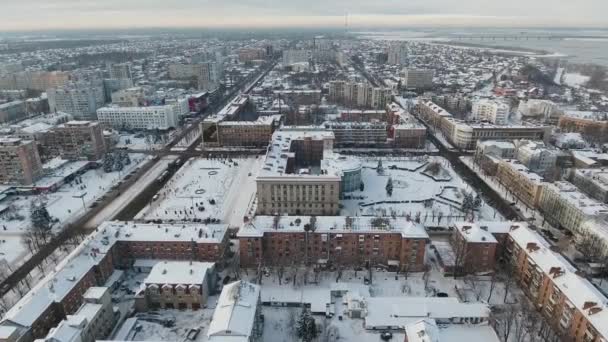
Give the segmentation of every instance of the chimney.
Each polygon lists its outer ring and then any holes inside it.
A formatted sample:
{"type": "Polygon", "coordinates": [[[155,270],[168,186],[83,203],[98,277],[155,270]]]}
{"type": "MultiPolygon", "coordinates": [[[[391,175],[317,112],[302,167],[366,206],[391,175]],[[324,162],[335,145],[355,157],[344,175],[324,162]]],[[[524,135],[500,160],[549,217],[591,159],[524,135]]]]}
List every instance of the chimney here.
{"type": "Polygon", "coordinates": [[[532,242],[528,243],[527,242],[526,248],[529,252],[533,252],[538,250],[540,249],[536,243],[532,242]]]}
{"type": "Polygon", "coordinates": [[[602,308],[598,307],[594,307],[589,310],[589,315],[593,315],[602,311],[602,308]]]}
{"type": "Polygon", "coordinates": [[[596,302],[592,302],[588,301],[586,302],[585,302],[583,306],[583,310],[586,310],[594,307],[598,304],[596,302]]]}

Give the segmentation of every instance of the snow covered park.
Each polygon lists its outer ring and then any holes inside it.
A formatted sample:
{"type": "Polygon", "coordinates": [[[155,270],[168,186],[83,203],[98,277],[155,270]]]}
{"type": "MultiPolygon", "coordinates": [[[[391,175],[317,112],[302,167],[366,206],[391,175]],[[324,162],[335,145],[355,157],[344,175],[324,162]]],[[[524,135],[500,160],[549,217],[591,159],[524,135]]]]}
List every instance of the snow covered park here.
{"type": "MultiPolygon", "coordinates": [[[[105,172],[102,167],[88,170],[70,182],[64,184],[55,191],[36,195],[10,195],[0,203],[7,208],[0,216],[0,255],[9,265],[13,265],[18,261],[23,260],[28,251],[26,246],[22,242],[22,236],[31,224],[30,212],[32,204],[38,205],[44,204],[53,222],[53,231],[60,231],[66,223],[70,222],[81,215],[95,202],[100,199],[129,174],[141,166],[149,157],[142,154],[129,154],[131,163],[124,166],[122,171],[105,172]]],[[[36,184],[53,183],[63,176],[62,170],[56,173],[48,175],[36,184]]]]}
{"type": "Polygon", "coordinates": [[[150,203],[135,218],[150,220],[158,219],[165,220],[193,220],[216,219],[235,227],[239,226],[254,200],[256,189],[255,178],[263,158],[225,159],[193,159],[188,160],[166,185],[158,193],[156,199],[151,199],[150,203]]]}
{"type": "MultiPolygon", "coordinates": [[[[455,221],[461,221],[467,217],[471,218],[471,213],[463,209],[463,202],[477,198],[475,191],[459,177],[446,159],[434,156],[419,156],[415,157],[381,159],[381,170],[378,170],[379,159],[368,159],[362,161],[363,166],[362,173],[363,191],[357,191],[345,194],[344,198],[341,202],[343,207],[340,215],[349,216],[371,216],[378,215],[385,216],[389,215],[419,217],[421,222],[427,226],[446,226],[455,221]],[[389,181],[392,185],[390,193],[387,189],[389,181]]],[[[473,212],[476,220],[484,219],[503,220],[502,216],[480,199],[473,212]]]]}

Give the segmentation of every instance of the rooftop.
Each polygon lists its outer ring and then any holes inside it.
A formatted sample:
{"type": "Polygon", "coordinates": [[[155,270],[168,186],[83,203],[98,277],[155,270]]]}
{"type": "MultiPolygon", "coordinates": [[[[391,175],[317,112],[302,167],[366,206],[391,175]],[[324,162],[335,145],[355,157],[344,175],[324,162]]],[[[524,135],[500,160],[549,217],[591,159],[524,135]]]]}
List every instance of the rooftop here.
{"type": "MultiPolygon", "coordinates": [[[[380,218],[376,217],[364,216],[349,217],[343,216],[317,216],[315,226],[315,233],[329,233],[333,234],[354,233],[376,233],[380,234],[385,233],[399,233],[405,238],[411,238],[428,239],[429,237],[422,224],[418,224],[412,221],[407,221],[406,217],[384,217],[380,218]]],[[[306,225],[310,223],[311,216],[256,216],[252,220],[241,227],[237,235],[240,237],[257,237],[262,236],[266,232],[285,233],[303,232],[306,225]]]]}
{"type": "Polygon", "coordinates": [[[593,216],[601,214],[608,214],[608,205],[602,203],[590,198],[586,195],[578,190],[576,186],[566,181],[558,181],[547,185],[546,189],[556,193],[563,199],[568,202],[573,206],[578,208],[587,215],[593,216]]]}
{"type": "Polygon", "coordinates": [[[243,281],[238,281],[224,286],[218,300],[208,331],[208,341],[228,341],[227,336],[230,337],[229,341],[248,341],[253,329],[258,302],[260,295],[260,286],[243,281]]]}
{"type": "Polygon", "coordinates": [[[147,284],[195,284],[199,285],[203,283],[209,271],[214,268],[214,263],[204,262],[172,261],[161,261],[154,265],[150,273],[144,282],[147,284]]]}

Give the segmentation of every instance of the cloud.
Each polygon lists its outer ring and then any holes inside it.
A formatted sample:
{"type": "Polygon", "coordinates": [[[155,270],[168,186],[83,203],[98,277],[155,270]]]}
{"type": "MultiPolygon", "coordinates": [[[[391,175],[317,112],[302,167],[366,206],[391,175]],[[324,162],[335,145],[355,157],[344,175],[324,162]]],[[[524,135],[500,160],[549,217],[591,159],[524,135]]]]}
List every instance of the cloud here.
{"type": "Polygon", "coordinates": [[[13,30],[59,28],[93,28],[187,26],[214,27],[247,27],[252,26],[271,27],[324,25],[329,26],[343,26],[345,12],[350,14],[352,26],[426,26],[435,25],[458,26],[582,26],[606,26],[604,15],[608,10],[608,1],[602,0],[559,1],[551,0],[519,0],[499,1],[477,0],[310,0],[105,0],[32,0],[22,1],[0,0],[0,30],[13,30]]]}

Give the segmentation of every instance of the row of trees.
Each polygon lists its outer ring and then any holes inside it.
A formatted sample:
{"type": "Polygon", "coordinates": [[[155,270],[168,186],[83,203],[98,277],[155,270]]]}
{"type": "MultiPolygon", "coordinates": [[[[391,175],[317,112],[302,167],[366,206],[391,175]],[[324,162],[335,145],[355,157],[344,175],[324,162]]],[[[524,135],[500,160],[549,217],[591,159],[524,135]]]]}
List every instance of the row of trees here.
{"type": "Polygon", "coordinates": [[[125,165],[130,165],[131,163],[130,157],[126,151],[120,151],[115,153],[106,153],[103,160],[103,168],[104,172],[109,173],[115,171],[122,171],[125,165]]]}

